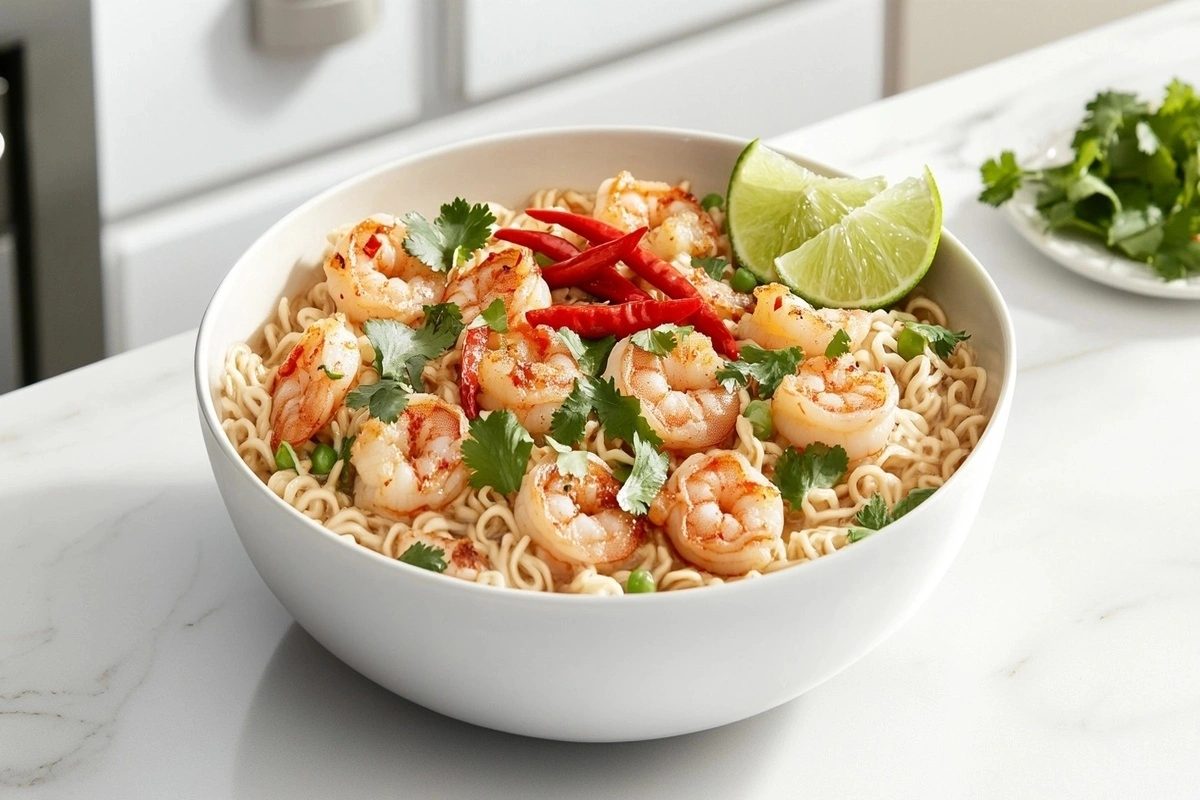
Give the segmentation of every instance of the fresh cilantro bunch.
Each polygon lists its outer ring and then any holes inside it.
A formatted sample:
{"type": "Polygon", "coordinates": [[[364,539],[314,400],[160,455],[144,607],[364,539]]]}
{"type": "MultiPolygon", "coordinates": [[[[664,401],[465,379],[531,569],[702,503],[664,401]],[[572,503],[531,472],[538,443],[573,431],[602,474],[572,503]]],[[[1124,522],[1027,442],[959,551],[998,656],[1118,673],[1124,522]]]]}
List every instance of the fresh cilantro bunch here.
{"type": "Polygon", "coordinates": [[[364,322],[363,329],[375,353],[375,368],[381,377],[378,383],[358,386],[346,396],[346,405],[351,408],[368,407],[370,415],[388,423],[395,421],[408,405],[408,395],[424,387],[421,376],[426,363],[441,356],[453,346],[463,328],[461,311],[455,303],[423,306],[425,317],[422,328],[414,329],[395,320],[369,319],[364,322]]]}
{"type": "Polygon", "coordinates": [[[409,212],[404,219],[408,232],[403,244],[405,251],[436,271],[447,271],[465,259],[467,255],[485,245],[496,218],[486,204],[469,205],[463,198],[455,198],[453,202],[441,206],[439,216],[431,223],[416,212],[409,212]]]}
{"type": "Polygon", "coordinates": [[[1133,94],[1109,91],[1098,94],[1086,107],[1085,116],[1072,141],[1075,158],[1069,163],[1043,169],[1022,169],[1010,150],[980,167],[984,188],[978,199],[995,206],[1005,203],[1026,181],[1039,187],[1035,203],[1051,230],[1074,230],[1096,239],[1123,256],[1149,264],[1166,281],[1200,272],[1200,191],[1200,100],[1192,86],[1175,78],[1166,88],[1164,99],[1156,110],[1133,94]]]}
{"type": "Polygon", "coordinates": [[[850,530],[847,536],[849,542],[856,542],[906,515],[930,497],[936,491],[931,488],[918,488],[910,491],[906,497],[897,502],[890,512],[880,494],[873,495],[856,516],[856,521],[860,527],[850,530]]]}

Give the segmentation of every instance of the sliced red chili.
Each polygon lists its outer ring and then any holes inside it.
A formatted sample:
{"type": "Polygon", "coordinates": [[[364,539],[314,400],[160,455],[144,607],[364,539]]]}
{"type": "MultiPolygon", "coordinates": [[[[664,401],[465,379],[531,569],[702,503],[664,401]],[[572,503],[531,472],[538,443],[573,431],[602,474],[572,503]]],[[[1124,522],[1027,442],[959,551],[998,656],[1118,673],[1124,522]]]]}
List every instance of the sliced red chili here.
{"type": "Polygon", "coordinates": [[[366,241],[363,246],[363,252],[367,258],[373,258],[381,247],[382,243],[378,237],[372,234],[366,241]]]}
{"type": "Polygon", "coordinates": [[[542,276],[551,289],[579,285],[597,277],[602,269],[612,267],[618,262],[628,257],[636,248],[647,230],[643,227],[619,238],[594,246],[562,262],[542,268],[542,276]]]}
{"type": "Polygon", "coordinates": [[[636,332],[668,323],[680,324],[702,308],[703,302],[699,297],[669,300],[633,302],[616,305],[585,305],[555,306],[526,312],[526,319],[530,325],[547,325],[554,329],[565,327],[585,338],[598,338],[610,335],[622,338],[636,332]]]}
{"type": "Polygon", "coordinates": [[[474,419],[479,416],[478,395],[480,390],[479,377],[479,364],[487,348],[490,332],[489,327],[481,325],[467,329],[463,342],[460,363],[460,402],[468,419],[474,419]]]}
{"type": "Polygon", "coordinates": [[[616,303],[622,303],[644,301],[651,300],[650,295],[635,285],[627,278],[619,273],[613,266],[600,272],[597,277],[583,284],[582,288],[597,297],[616,303]]]}

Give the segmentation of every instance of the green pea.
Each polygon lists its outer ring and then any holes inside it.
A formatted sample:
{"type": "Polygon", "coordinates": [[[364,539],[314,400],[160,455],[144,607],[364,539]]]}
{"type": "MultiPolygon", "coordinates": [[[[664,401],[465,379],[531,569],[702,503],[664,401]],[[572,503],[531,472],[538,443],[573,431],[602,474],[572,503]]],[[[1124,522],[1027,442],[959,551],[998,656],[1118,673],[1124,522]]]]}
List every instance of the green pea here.
{"type": "Polygon", "coordinates": [[[905,326],[901,332],[897,340],[897,351],[899,355],[907,361],[912,359],[924,353],[927,343],[926,339],[918,332],[905,326]]]}
{"type": "Polygon", "coordinates": [[[329,444],[321,443],[316,446],[311,455],[311,470],[314,474],[323,475],[327,475],[332,469],[338,458],[337,452],[329,444]]]}
{"type": "Polygon", "coordinates": [[[734,273],[730,281],[732,288],[736,291],[743,293],[750,293],[758,284],[756,276],[747,269],[739,267],[734,273]]]}
{"type": "Polygon", "coordinates": [[[287,440],[280,443],[275,453],[275,463],[278,470],[296,470],[298,460],[295,452],[291,444],[287,440]]]}
{"type": "Polygon", "coordinates": [[[627,581],[626,591],[631,594],[638,593],[651,593],[656,591],[656,583],[653,574],[649,571],[645,569],[635,569],[630,575],[627,581]]]}
{"type": "Polygon", "coordinates": [[[752,400],[742,414],[751,422],[754,434],[759,440],[768,440],[773,434],[773,422],[769,402],[762,400],[752,400]]]}

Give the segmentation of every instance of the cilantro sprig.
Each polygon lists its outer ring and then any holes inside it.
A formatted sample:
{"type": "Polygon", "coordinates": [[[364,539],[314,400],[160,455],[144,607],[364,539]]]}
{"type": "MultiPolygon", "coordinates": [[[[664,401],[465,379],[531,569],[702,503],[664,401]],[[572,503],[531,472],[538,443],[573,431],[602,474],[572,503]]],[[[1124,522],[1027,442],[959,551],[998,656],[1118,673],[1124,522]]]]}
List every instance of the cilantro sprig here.
{"type": "Polygon", "coordinates": [[[855,520],[860,527],[852,529],[847,533],[847,541],[854,543],[906,515],[930,497],[936,491],[931,488],[917,488],[912,490],[889,511],[881,495],[873,494],[856,516],[855,520]]]}
{"type": "Polygon", "coordinates": [[[694,257],[691,261],[693,267],[703,269],[713,280],[722,280],[726,269],[729,263],[725,258],[719,257],[694,257]]]}
{"type": "Polygon", "coordinates": [[[456,341],[463,328],[461,309],[452,303],[423,306],[425,319],[421,328],[414,329],[395,320],[369,319],[363,323],[363,329],[375,353],[374,365],[381,378],[376,384],[358,386],[347,395],[346,403],[351,409],[367,406],[371,415],[385,422],[394,422],[407,406],[409,394],[423,388],[422,372],[426,363],[444,354],[456,341]]]}
{"type": "Polygon", "coordinates": [[[1023,169],[1010,150],[982,164],[980,201],[997,206],[1007,202],[1025,183],[1037,187],[1036,206],[1051,230],[1073,230],[1097,240],[1124,257],[1149,264],[1165,281],[1200,273],[1200,164],[1200,98],[1192,86],[1177,79],[1169,84],[1157,109],[1134,94],[1111,91],[1100,92],[1086,107],[1086,113],[1072,139],[1073,159],[1067,163],[1042,169],[1023,169]]]}
{"type": "Polygon", "coordinates": [[[468,438],[462,442],[461,449],[464,462],[471,471],[469,482],[472,487],[479,488],[490,486],[501,494],[507,495],[519,490],[533,447],[533,439],[511,411],[507,409],[493,412],[470,421],[468,438]]]}
{"type": "Polygon", "coordinates": [[[629,475],[625,480],[617,495],[618,506],[633,515],[643,515],[648,511],[651,504],[666,481],[669,460],[667,455],[661,452],[652,444],[635,433],[633,439],[634,461],[629,475]]]}
{"type": "Polygon", "coordinates": [[[424,569],[439,573],[444,572],[448,566],[444,558],[445,550],[420,542],[415,542],[398,557],[399,561],[424,569]]]}
{"type": "Polygon", "coordinates": [[[849,464],[848,455],[840,445],[830,447],[824,443],[816,442],[809,445],[801,452],[790,446],[785,449],[776,462],[772,479],[791,508],[798,510],[811,489],[818,488],[830,488],[837,485],[845,475],[849,464]]]}
{"type": "Polygon", "coordinates": [[[662,357],[668,355],[675,349],[679,342],[693,332],[694,326],[680,326],[672,324],[664,324],[653,328],[640,331],[632,335],[631,342],[634,346],[653,355],[662,357]]]}
{"type": "Polygon", "coordinates": [[[484,246],[496,219],[486,204],[469,205],[463,198],[455,198],[452,202],[441,206],[439,215],[432,223],[416,212],[409,212],[404,219],[408,232],[403,244],[405,251],[436,271],[447,271],[465,259],[468,254],[484,246]]]}
{"type": "Polygon", "coordinates": [[[757,383],[759,397],[768,398],[772,396],[784,378],[795,373],[797,368],[804,359],[803,351],[798,346],[779,350],[768,350],[753,344],[746,344],[741,347],[739,360],[728,363],[716,372],[716,378],[727,391],[735,391],[738,387],[747,386],[751,379],[757,383]]]}
{"type": "Polygon", "coordinates": [[[551,430],[555,439],[565,444],[574,445],[583,438],[587,420],[591,413],[595,412],[608,437],[630,443],[637,437],[656,446],[662,446],[662,440],[641,414],[641,404],[639,398],[623,395],[617,390],[614,380],[586,376],[575,380],[572,390],[551,419],[551,430]]]}
{"type": "Polygon", "coordinates": [[[490,329],[498,333],[507,333],[509,329],[506,306],[503,299],[497,298],[481,312],[481,317],[490,329]]]}
{"type": "Polygon", "coordinates": [[[604,370],[610,353],[616,342],[616,337],[611,335],[598,339],[584,339],[575,332],[566,327],[558,328],[557,333],[564,343],[568,350],[575,359],[579,367],[585,374],[593,376],[598,374],[604,370]]]}
{"type": "Polygon", "coordinates": [[[907,321],[904,326],[897,340],[897,352],[907,361],[923,353],[926,346],[930,346],[942,360],[949,358],[959,343],[970,339],[970,335],[964,331],[955,332],[938,325],[907,321]]]}

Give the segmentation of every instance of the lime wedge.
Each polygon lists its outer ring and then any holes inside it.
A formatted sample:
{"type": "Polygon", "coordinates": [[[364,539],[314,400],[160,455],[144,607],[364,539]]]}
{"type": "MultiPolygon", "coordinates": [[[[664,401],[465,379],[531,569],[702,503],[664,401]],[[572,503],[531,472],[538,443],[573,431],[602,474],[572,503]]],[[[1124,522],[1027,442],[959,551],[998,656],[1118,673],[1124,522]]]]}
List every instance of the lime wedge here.
{"type": "Polygon", "coordinates": [[[740,265],[750,270],[762,281],[777,281],[774,263],[775,258],[798,247],[845,216],[852,209],[861,206],[885,188],[885,179],[827,178],[816,174],[754,140],[743,151],[733,169],[727,194],[727,225],[732,247],[740,265]]]}
{"type": "Polygon", "coordinates": [[[777,258],[775,264],[780,278],[797,294],[816,305],[846,308],[878,308],[895,302],[908,293],[928,271],[938,245],[942,229],[942,207],[937,187],[931,172],[926,168],[923,176],[909,178],[884,191],[796,249],[777,258]]]}

